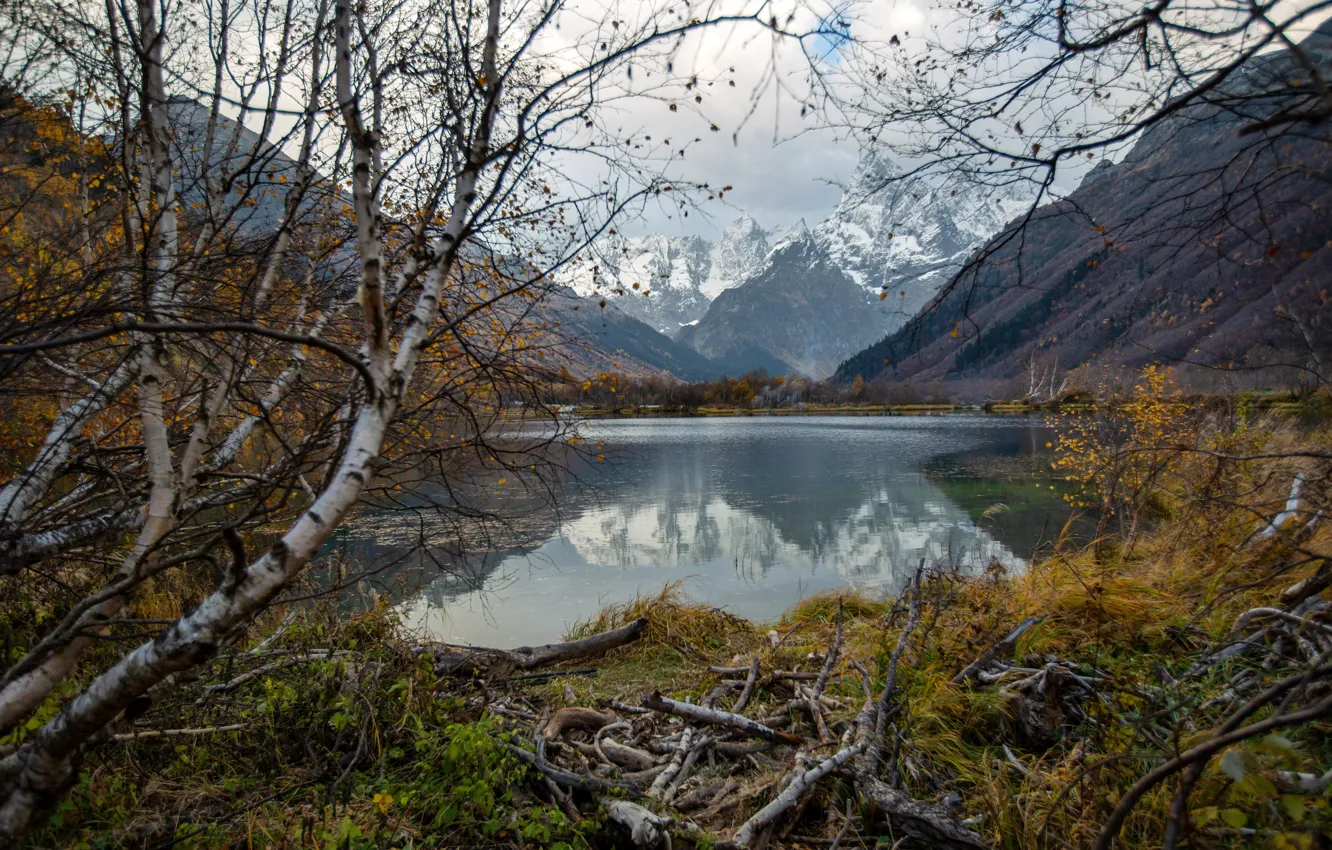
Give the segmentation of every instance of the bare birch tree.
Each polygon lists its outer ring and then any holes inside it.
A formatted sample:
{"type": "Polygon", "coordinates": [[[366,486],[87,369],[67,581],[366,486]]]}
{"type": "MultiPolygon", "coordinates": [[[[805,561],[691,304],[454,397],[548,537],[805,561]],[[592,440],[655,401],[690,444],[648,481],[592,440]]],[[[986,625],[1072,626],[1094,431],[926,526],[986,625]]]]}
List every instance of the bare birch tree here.
{"type": "MultiPolygon", "coordinates": [[[[697,8],[688,4],[448,3],[210,0],[186,3],[22,0],[4,7],[4,127],[23,142],[6,161],[0,372],[9,414],[27,417],[38,436],[16,446],[0,496],[0,581],[51,614],[31,645],[13,654],[0,678],[0,733],[9,743],[0,759],[0,835],[13,840],[68,787],[82,753],[113,735],[130,704],[231,644],[290,588],[346,518],[371,494],[387,498],[429,478],[434,508],[465,519],[485,514],[476,492],[506,483],[540,489],[576,436],[535,394],[543,381],[557,380],[561,332],[546,308],[552,274],[621,215],[646,200],[686,195],[663,168],[676,151],[626,138],[606,112],[625,98],[652,97],[693,109],[705,82],[677,61],[682,43],[697,29],[725,26],[796,43],[819,37],[828,13],[761,1],[697,8]],[[172,602],[182,612],[137,646],[132,635],[161,624],[135,614],[144,592],[191,594],[196,586],[208,592],[172,602]],[[510,421],[505,401],[531,399],[523,422],[510,421]],[[592,165],[600,180],[569,177],[573,160],[592,165]]],[[[806,50],[815,84],[821,48],[806,50]]]]}

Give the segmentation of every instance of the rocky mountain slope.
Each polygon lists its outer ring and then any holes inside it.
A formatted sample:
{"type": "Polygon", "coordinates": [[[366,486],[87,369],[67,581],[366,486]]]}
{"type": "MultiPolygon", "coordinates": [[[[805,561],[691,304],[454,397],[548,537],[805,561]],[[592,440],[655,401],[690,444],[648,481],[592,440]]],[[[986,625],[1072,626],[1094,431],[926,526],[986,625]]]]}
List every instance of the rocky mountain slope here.
{"type": "MultiPolygon", "coordinates": [[[[596,298],[583,298],[568,290],[552,294],[530,320],[558,332],[561,348],[550,356],[577,378],[608,371],[637,376],[668,374],[688,381],[713,379],[728,369],[728,364],[716,363],[619,310],[602,308],[596,298]]],[[[296,164],[279,149],[268,148],[238,180],[238,185],[275,187],[255,194],[253,205],[229,201],[224,213],[238,231],[259,234],[270,232],[282,217],[284,200],[279,182],[295,178],[296,164]]],[[[197,205],[207,197],[196,178],[208,110],[194,101],[175,99],[169,105],[174,125],[183,129],[174,140],[182,168],[181,192],[184,199],[197,205]]],[[[645,263],[650,272],[660,268],[669,278],[673,265],[678,271],[707,279],[711,264],[706,243],[701,240],[669,240],[649,236],[650,248],[661,252],[662,264],[645,263]]],[[[260,143],[260,136],[244,127],[238,128],[229,119],[222,121],[220,137],[229,144],[219,145],[215,164],[235,168],[241,166],[260,143]]],[[[743,233],[729,255],[722,257],[716,274],[744,272],[743,233]]],[[[345,196],[326,194],[328,187],[319,184],[301,208],[312,215],[319,204],[345,203],[345,196]]],[[[343,269],[352,256],[344,250],[333,257],[329,265],[336,270],[343,269]]],[[[516,262],[506,272],[518,275],[533,273],[526,263],[516,262]]],[[[701,315],[709,300],[705,297],[691,315],[701,315]]],[[[766,241],[757,250],[760,257],[767,252],[766,241]]]]}
{"type": "Polygon", "coordinates": [[[880,315],[867,291],[841,270],[803,222],[779,241],[757,273],[717,296],[699,323],[683,328],[678,340],[711,358],[762,368],[773,374],[796,372],[819,378],[829,375],[841,360],[882,333],[880,315]]]}
{"type": "Polygon", "coordinates": [[[556,330],[562,342],[555,357],[556,362],[577,377],[588,377],[605,371],[640,377],[661,374],[668,374],[685,381],[711,380],[728,371],[736,375],[746,371],[742,364],[715,362],[686,345],[659,333],[644,323],[611,307],[601,308],[597,299],[579,297],[570,290],[552,298],[542,306],[542,322],[556,330]]]}
{"type": "MultiPolygon", "coordinates": [[[[904,328],[846,361],[837,372],[838,379],[1014,378],[1036,361],[1065,370],[1084,363],[1134,367],[1153,361],[1228,367],[1285,364],[1288,376],[1306,368],[1327,374],[1332,361],[1332,300],[1328,296],[1328,268],[1332,266],[1332,222],[1325,212],[1332,204],[1332,152],[1327,125],[1284,134],[1239,133],[1242,120],[1209,106],[1177,116],[1150,129],[1119,164],[1100,164],[1067,199],[1041,208],[1020,239],[999,248],[978,273],[964,278],[904,328]]],[[[1263,58],[1245,77],[1242,85],[1261,85],[1265,79],[1281,80],[1299,73],[1282,54],[1263,58]]],[[[1332,68],[1332,26],[1326,24],[1303,44],[1322,66],[1332,68]]]]}

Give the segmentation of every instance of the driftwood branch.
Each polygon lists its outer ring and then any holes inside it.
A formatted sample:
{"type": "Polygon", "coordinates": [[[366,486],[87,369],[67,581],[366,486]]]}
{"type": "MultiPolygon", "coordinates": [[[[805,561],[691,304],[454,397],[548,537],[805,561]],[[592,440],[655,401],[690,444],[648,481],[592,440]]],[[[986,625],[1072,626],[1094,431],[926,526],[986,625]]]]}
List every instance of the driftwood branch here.
{"type": "Polygon", "coordinates": [[[624,800],[608,800],[604,805],[607,814],[611,820],[627,828],[634,845],[645,850],[669,849],[671,845],[669,830],[672,820],[659,816],[643,806],[624,800]]]}
{"type": "Polygon", "coordinates": [[[427,648],[433,656],[435,672],[440,675],[470,674],[493,669],[531,669],[599,654],[635,641],[641,637],[647,625],[647,618],[640,618],[624,626],[573,641],[530,647],[519,647],[511,650],[477,647],[464,647],[444,645],[427,648]]]}
{"type": "Polygon", "coordinates": [[[864,744],[857,744],[840,751],[807,772],[799,760],[789,783],[781,793],[744,823],[737,831],[732,841],[735,846],[747,848],[762,831],[776,822],[781,815],[797,803],[803,794],[822,778],[864,751],[864,744]]]}
{"type": "Polygon", "coordinates": [[[1028,617],[1003,639],[987,650],[974,661],[956,675],[951,681],[955,684],[961,684],[970,679],[1001,655],[1005,656],[1011,653],[1018,639],[1029,629],[1043,621],[1045,617],[1028,617]]]}
{"type": "Polygon", "coordinates": [[[227,725],[198,728],[190,728],[159,730],[145,730],[116,734],[111,737],[114,741],[127,741],[163,737],[179,737],[198,736],[222,732],[242,731],[250,728],[250,723],[239,723],[227,725]]]}
{"type": "Polygon", "coordinates": [[[844,603],[839,601],[836,635],[808,700],[808,711],[814,721],[820,743],[826,743],[833,738],[824,717],[820,700],[830,673],[837,661],[842,646],[844,631],[844,603]]]}
{"type": "Polygon", "coordinates": [[[1255,540],[1262,540],[1269,539],[1277,535],[1281,530],[1300,510],[1302,492],[1305,481],[1305,475],[1301,472],[1295,476],[1283,511],[1272,517],[1267,524],[1258,531],[1255,536],[1255,540]]]}
{"type": "Polygon", "coordinates": [[[544,739],[538,739],[538,751],[532,752],[512,744],[505,743],[506,749],[517,758],[560,785],[591,792],[620,791],[631,793],[638,793],[639,789],[635,786],[603,780],[592,776],[582,776],[562,770],[548,763],[544,757],[544,739]]]}
{"type": "Polygon", "coordinates": [[[659,691],[651,694],[643,694],[641,701],[643,706],[662,713],[669,714],[694,722],[731,728],[749,735],[771,741],[794,744],[798,744],[804,741],[801,737],[773,729],[747,717],[738,714],[677,701],[663,696],[659,691]]]}
{"type": "Polygon", "coordinates": [[[751,661],[742,691],[732,709],[734,713],[741,713],[747,706],[754,693],[757,681],[760,662],[756,656],[751,661]]]}
{"type": "Polygon", "coordinates": [[[598,730],[617,721],[617,717],[612,711],[603,712],[595,709],[582,707],[566,707],[554,712],[544,729],[544,736],[547,741],[552,741],[558,738],[565,729],[575,729],[598,730]]]}
{"type": "Polygon", "coordinates": [[[982,850],[989,847],[980,837],[952,819],[942,807],[923,803],[877,779],[861,777],[858,786],[864,795],[875,802],[879,810],[897,831],[937,850],[982,850]]]}
{"type": "Polygon", "coordinates": [[[672,780],[679,774],[692,743],[694,731],[693,727],[686,727],[677,746],[674,754],[664,771],[658,774],[648,792],[648,796],[659,799],[664,796],[672,780]]]}

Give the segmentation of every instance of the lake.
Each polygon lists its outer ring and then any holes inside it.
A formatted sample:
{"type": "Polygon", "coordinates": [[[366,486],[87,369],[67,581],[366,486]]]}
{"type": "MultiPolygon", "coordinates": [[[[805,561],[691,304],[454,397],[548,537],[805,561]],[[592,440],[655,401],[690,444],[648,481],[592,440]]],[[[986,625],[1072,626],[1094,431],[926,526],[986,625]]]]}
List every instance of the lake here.
{"type": "Polygon", "coordinates": [[[1045,475],[1050,432],[1041,417],[977,414],[918,416],[652,418],[588,422],[586,434],[605,443],[608,460],[584,472],[592,491],[572,494],[559,510],[535,510],[526,519],[530,540],[524,545],[487,553],[461,569],[445,556],[409,549],[417,520],[388,513],[364,515],[340,540],[357,563],[403,562],[375,580],[392,590],[409,623],[436,639],[485,645],[515,646],[559,640],[569,625],[592,615],[601,606],[656,592],[667,582],[683,580],[688,595],[758,621],[772,620],[805,596],[846,585],[897,591],[922,561],[977,570],[994,561],[1015,570],[1057,534],[1070,512],[1045,475]],[[453,564],[445,575],[437,564],[453,564]]]}

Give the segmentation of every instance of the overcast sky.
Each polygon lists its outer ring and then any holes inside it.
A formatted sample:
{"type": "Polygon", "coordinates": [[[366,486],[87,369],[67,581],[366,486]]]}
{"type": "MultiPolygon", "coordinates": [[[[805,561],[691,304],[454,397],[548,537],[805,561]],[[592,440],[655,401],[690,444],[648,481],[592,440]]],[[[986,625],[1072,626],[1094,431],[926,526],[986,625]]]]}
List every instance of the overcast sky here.
{"type": "MultiPolygon", "coordinates": [[[[817,131],[821,116],[799,114],[806,62],[793,44],[775,44],[771,37],[719,28],[692,37],[677,59],[675,70],[719,80],[717,85],[699,89],[705,98],[700,105],[687,104],[698,112],[671,112],[666,102],[646,98],[626,101],[622,115],[624,130],[659,139],[672,136],[692,142],[683,159],[674,161],[672,177],[735,187],[722,202],[714,201],[682,218],[673,208],[651,207],[638,219],[620,223],[625,233],[695,234],[710,238],[743,211],[769,229],[787,228],[803,218],[812,227],[835,208],[841,193],[838,184],[851,176],[860,153],[857,143],[826,129],[817,131]],[[778,86],[767,72],[775,67],[778,86]],[[734,79],[736,86],[720,83],[723,78],[734,79]],[[755,107],[753,92],[761,94],[755,107]]],[[[906,49],[912,49],[927,32],[947,42],[967,28],[955,9],[938,0],[865,0],[849,7],[853,37],[868,43],[884,44],[893,35],[900,36],[906,49]]],[[[1073,190],[1093,163],[1081,161],[1062,167],[1055,188],[1059,193],[1073,190]]],[[[1282,0],[1277,17],[1311,5],[1317,0],[1282,0]]],[[[1295,34],[1297,39],[1327,17],[1327,12],[1310,19],[1295,34]]],[[[804,12],[824,0],[784,0],[804,12]]],[[[750,0],[713,0],[722,7],[754,5],[750,0]]],[[[614,4],[616,0],[585,0],[590,3],[614,4]]]]}
{"type": "MultiPolygon", "coordinates": [[[[722,201],[712,201],[682,218],[673,207],[653,206],[635,220],[620,223],[625,233],[697,234],[710,239],[742,212],[751,215],[766,229],[782,229],[803,219],[812,226],[832,212],[842,194],[838,184],[850,177],[858,159],[858,145],[827,129],[817,130],[824,116],[801,114],[801,103],[807,94],[807,61],[794,42],[778,40],[752,26],[714,28],[690,37],[675,57],[674,73],[709,80],[679,100],[680,110],[672,112],[667,101],[652,98],[626,99],[614,115],[623,134],[689,143],[684,158],[672,160],[671,178],[733,188],[722,201]],[[694,93],[702,94],[703,103],[692,103],[694,93]]],[[[854,5],[851,23],[856,37],[886,40],[892,34],[924,26],[926,3],[913,0],[875,0],[854,5]]],[[[822,0],[779,0],[778,5],[796,11],[792,27],[812,26],[820,9],[832,8],[822,0]]],[[[755,7],[753,0],[714,0],[725,11],[755,7]]],[[[578,38],[567,26],[557,31],[556,42],[563,36],[578,38]]],[[[635,86],[652,87],[652,81],[635,78],[635,86]]],[[[585,0],[592,5],[606,0],[585,0]]]]}

